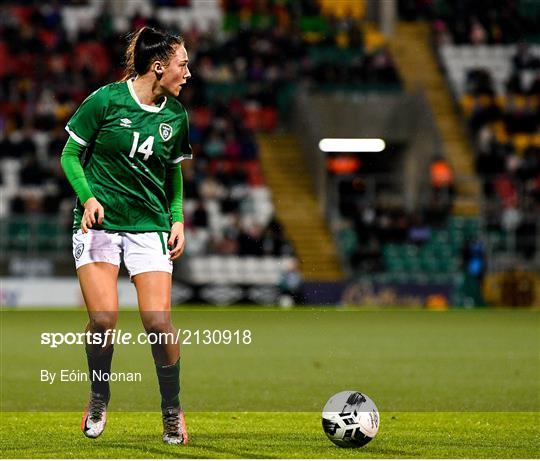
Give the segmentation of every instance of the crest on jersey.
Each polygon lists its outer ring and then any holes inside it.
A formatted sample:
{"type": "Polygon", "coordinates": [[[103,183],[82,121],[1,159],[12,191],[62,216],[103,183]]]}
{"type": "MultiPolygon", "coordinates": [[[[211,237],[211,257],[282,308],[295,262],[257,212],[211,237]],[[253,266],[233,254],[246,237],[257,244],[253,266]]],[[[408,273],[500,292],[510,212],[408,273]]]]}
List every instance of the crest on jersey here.
{"type": "Polygon", "coordinates": [[[168,141],[171,137],[173,131],[171,126],[165,123],[161,123],[159,126],[159,133],[161,137],[164,141],[168,141]]]}

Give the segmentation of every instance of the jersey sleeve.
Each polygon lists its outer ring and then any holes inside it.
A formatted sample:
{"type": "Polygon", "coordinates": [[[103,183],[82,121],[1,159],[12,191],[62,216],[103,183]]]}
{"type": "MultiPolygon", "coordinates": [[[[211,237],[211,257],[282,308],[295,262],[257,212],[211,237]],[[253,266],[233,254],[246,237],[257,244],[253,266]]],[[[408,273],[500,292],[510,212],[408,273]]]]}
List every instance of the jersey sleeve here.
{"type": "Polygon", "coordinates": [[[181,127],[179,134],[176,139],[174,147],[169,164],[173,165],[178,163],[186,159],[191,159],[193,158],[191,146],[189,142],[189,121],[187,112],[184,108],[184,118],[182,122],[181,127]]]}
{"type": "Polygon", "coordinates": [[[72,139],[82,146],[87,146],[91,141],[95,134],[98,130],[105,116],[108,102],[108,87],[101,87],[86,98],[68,122],[65,128],[72,139]]]}

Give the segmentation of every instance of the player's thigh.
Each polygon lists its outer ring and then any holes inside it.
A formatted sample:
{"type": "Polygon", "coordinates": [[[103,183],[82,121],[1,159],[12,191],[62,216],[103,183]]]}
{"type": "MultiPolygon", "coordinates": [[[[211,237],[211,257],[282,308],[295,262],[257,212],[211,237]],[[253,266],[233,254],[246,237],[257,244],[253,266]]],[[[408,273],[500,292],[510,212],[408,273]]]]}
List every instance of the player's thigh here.
{"type": "Polygon", "coordinates": [[[167,240],[167,234],[163,232],[147,232],[145,233],[127,233],[123,234],[124,261],[136,288],[141,319],[146,330],[156,332],[171,331],[172,327],[170,318],[172,274],[172,263],[169,256],[169,251],[166,244],[167,240]]]}
{"type": "Polygon", "coordinates": [[[170,308],[171,310],[171,293],[172,277],[170,273],[159,271],[141,273],[133,277],[133,281],[136,287],[141,320],[147,332],[169,332],[174,330],[171,321],[170,308]]]}
{"type": "Polygon", "coordinates": [[[140,273],[132,277],[137,293],[139,308],[141,312],[169,312],[171,307],[171,295],[172,277],[171,273],[160,271],[146,272],[140,273]]]}
{"type": "Polygon", "coordinates": [[[77,272],[82,292],[88,311],[110,311],[118,309],[118,301],[117,282],[119,270],[118,266],[112,264],[101,262],[96,262],[85,265],[79,268],[77,272]]]}
{"type": "Polygon", "coordinates": [[[117,282],[120,262],[121,244],[121,238],[118,234],[104,231],[91,229],[88,233],[84,234],[80,231],[73,235],[73,250],[80,286],[91,321],[96,319],[96,313],[103,313],[99,317],[103,319],[102,323],[114,323],[117,317],[118,305],[117,282]]]}
{"type": "Polygon", "coordinates": [[[146,232],[144,233],[127,233],[123,234],[124,261],[137,291],[139,307],[141,311],[170,311],[170,299],[172,279],[172,264],[167,246],[167,234],[163,232],[146,232]]]}

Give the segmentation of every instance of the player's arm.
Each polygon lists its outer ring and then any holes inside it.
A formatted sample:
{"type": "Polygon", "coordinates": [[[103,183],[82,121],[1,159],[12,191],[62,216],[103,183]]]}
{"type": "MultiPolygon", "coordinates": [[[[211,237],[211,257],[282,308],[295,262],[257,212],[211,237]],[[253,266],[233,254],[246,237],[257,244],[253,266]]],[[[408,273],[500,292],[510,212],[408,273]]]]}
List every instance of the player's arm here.
{"type": "Polygon", "coordinates": [[[101,126],[106,114],[109,98],[109,87],[102,87],[88,96],[68,122],[65,129],[70,135],[62,154],[61,163],[67,178],[85,209],[81,222],[81,229],[86,233],[97,222],[102,225],[104,217],[104,209],[94,196],[87,182],[80,160],[81,154],[94,138],[101,126]]]}
{"type": "Polygon", "coordinates": [[[167,191],[169,203],[169,207],[172,218],[172,226],[168,243],[170,248],[171,260],[177,259],[183,253],[185,244],[184,234],[183,199],[183,180],[181,166],[181,160],[192,158],[192,150],[189,141],[189,124],[187,114],[184,109],[184,116],[181,133],[177,138],[173,152],[175,156],[169,162],[169,167],[167,171],[167,191]]]}
{"type": "Polygon", "coordinates": [[[175,260],[183,253],[185,244],[184,232],[183,201],[183,180],[181,166],[180,162],[169,167],[167,171],[167,192],[170,210],[172,218],[172,226],[168,243],[170,250],[170,254],[171,260],[175,260]]]}
{"type": "Polygon", "coordinates": [[[80,161],[80,157],[84,151],[85,147],[75,141],[70,136],[63,150],[61,158],[61,166],[67,178],[80,201],[84,205],[85,211],[81,223],[81,227],[84,233],[88,232],[88,228],[91,228],[96,221],[96,215],[98,224],[102,224],[104,216],[104,209],[94,196],[89,186],[80,161]]]}

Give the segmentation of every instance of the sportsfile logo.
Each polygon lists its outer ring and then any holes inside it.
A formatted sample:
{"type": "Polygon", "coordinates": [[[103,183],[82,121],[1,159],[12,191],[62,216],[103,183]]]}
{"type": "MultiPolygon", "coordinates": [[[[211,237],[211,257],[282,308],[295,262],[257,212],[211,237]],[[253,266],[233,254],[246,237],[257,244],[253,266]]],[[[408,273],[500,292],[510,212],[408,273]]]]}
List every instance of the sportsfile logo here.
{"type": "Polygon", "coordinates": [[[198,329],[194,330],[180,329],[175,333],[148,333],[142,332],[135,335],[129,332],[118,329],[109,329],[102,333],[98,332],[45,332],[41,333],[40,344],[54,349],[66,345],[97,345],[104,348],[110,344],[123,345],[169,344],[196,345],[248,345],[252,343],[252,331],[248,329],[242,330],[198,329]]]}

